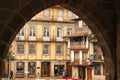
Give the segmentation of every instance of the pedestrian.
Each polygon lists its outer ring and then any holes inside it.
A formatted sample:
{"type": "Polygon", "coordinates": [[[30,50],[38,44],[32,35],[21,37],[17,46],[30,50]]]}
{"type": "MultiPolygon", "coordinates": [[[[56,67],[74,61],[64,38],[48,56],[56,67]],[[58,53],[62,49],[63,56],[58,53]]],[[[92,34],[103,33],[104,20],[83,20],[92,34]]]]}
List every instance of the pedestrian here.
{"type": "Polygon", "coordinates": [[[13,79],[13,71],[10,71],[10,79],[13,79]]]}
{"type": "Polygon", "coordinates": [[[65,78],[65,71],[63,71],[63,78],[65,78]]]}
{"type": "Polygon", "coordinates": [[[68,73],[66,69],[65,71],[65,77],[69,76],[68,75],[68,73]]]}

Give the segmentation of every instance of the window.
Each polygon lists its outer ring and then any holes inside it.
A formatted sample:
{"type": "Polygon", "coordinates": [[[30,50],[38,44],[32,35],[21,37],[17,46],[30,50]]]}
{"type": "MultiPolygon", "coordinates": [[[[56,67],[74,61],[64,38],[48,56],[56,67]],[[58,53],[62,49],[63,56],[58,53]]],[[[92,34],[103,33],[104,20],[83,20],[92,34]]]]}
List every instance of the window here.
{"type": "Polygon", "coordinates": [[[24,36],[24,27],[19,31],[18,35],[20,36],[24,36]]]}
{"type": "Polygon", "coordinates": [[[62,37],[62,28],[57,28],[57,37],[62,37]]]}
{"type": "Polygon", "coordinates": [[[105,64],[101,64],[103,65],[103,74],[104,76],[106,72],[105,69],[105,64]]]}
{"type": "Polygon", "coordinates": [[[97,75],[101,75],[101,65],[98,63],[94,63],[94,74],[97,75]]]}
{"type": "Polygon", "coordinates": [[[56,54],[62,54],[62,53],[63,49],[62,51],[63,46],[61,45],[57,45],[56,48],[56,54]]]}
{"type": "Polygon", "coordinates": [[[67,12],[67,17],[70,18],[72,18],[72,12],[70,11],[67,12]]]}
{"type": "Polygon", "coordinates": [[[58,21],[63,21],[63,10],[62,9],[58,9],[58,21]]]}
{"type": "Polygon", "coordinates": [[[79,53],[75,53],[75,60],[78,60],[79,58],[79,53]]]}
{"type": "Polygon", "coordinates": [[[49,37],[49,27],[44,27],[44,31],[43,29],[44,33],[43,32],[44,36],[43,34],[44,37],[49,37]]]}
{"type": "Polygon", "coordinates": [[[29,44],[29,54],[35,54],[35,48],[36,48],[34,44],[29,44]]]}
{"type": "Polygon", "coordinates": [[[36,26],[30,26],[29,35],[30,36],[36,36],[35,27],[36,26]]]}
{"type": "Polygon", "coordinates": [[[51,16],[50,15],[50,11],[51,10],[47,9],[43,11],[45,12],[43,13],[45,17],[51,16]]]}
{"type": "Polygon", "coordinates": [[[48,54],[49,50],[49,44],[44,44],[43,47],[43,54],[48,54]]]}
{"type": "Polygon", "coordinates": [[[35,74],[36,72],[36,63],[34,62],[29,62],[28,64],[28,68],[29,74],[35,74]]]}
{"type": "Polygon", "coordinates": [[[62,9],[58,9],[58,17],[63,17],[63,10],[62,9]]]}
{"type": "Polygon", "coordinates": [[[19,73],[24,73],[24,62],[17,62],[17,66],[16,70],[17,68],[16,72],[19,73]]]}
{"type": "Polygon", "coordinates": [[[72,28],[67,28],[67,35],[72,34],[72,28]]]}
{"type": "Polygon", "coordinates": [[[83,21],[78,21],[78,28],[83,28],[83,21]]]}
{"type": "Polygon", "coordinates": [[[98,54],[101,54],[102,56],[102,50],[98,44],[94,43],[94,52],[98,54]]]}
{"type": "Polygon", "coordinates": [[[24,45],[22,44],[18,44],[17,47],[17,53],[20,54],[24,54],[24,45]]]}

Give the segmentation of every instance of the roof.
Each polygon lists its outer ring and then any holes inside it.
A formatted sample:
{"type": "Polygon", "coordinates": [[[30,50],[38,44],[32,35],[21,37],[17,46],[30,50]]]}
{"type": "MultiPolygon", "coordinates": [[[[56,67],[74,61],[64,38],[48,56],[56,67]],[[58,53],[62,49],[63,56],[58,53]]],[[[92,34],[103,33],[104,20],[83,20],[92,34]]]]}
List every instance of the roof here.
{"type": "Polygon", "coordinates": [[[88,35],[88,32],[75,32],[75,33],[68,35],[64,36],[64,38],[67,37],[73,37],[84,36],[88,35]]]}

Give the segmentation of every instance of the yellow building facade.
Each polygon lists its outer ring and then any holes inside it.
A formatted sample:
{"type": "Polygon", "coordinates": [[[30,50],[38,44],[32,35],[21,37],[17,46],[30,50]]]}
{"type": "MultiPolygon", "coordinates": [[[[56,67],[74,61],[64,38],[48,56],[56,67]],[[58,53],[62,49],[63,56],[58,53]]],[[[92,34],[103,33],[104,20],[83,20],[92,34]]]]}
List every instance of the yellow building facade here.
{"type": "Polygon", "coordinates": [[[75,31],[75,21],[70,20],[73,19],[77,16],[70,11],[69,11],[59,6],[55,6],[55,7],[50,8],[43,11],[34,16],[32,19],[25,24],[16,37],[12,44],[12,51],[14,54],[14,60],[11,61],[11,71],[12,69],[14,73],[14,77],[19,77],[17,78],[26,77],[35,77],[39,74],[42,77],[58,76],[62,76],[62,72],[67,69],[69,73],[69,76],[71,76],[72,72],[72,68],[69,64],[70,60],[70,55],[68,50],[67,49],[67,41],[63,39],[63,36],[70,34],[75,31]]]}

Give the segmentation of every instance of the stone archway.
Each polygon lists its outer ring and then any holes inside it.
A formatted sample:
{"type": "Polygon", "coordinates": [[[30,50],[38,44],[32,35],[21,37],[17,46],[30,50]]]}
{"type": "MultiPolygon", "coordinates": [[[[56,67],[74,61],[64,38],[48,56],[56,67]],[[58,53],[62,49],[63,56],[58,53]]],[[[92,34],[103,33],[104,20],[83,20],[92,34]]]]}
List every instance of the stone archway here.
{"type": "MultiPolygon", "coordinates": [[[[107,63],[106,67],[107,71],[108,74],[106,75],[110,75],[111,79],[111,80],[115,80],[117,79],[116,74],[117,76],[116,69],[116,54],[113,53],[116,53],[116,44],[113,43],[116,43],[116,33],[114,32],[116,29],[115,25],[112,21],[116,20],[114,18],[114,14],[111,10],[111,9],[114,10],[113,8],[114,6],[112,0],[111,1],[103,0],[92,0],[94,1],[88,0],[89,1],[81,0],[32,0],[28,1],[26,0],[22,1],[22,0],[20,2],[14,1],[10,4],[12,5],[13,4],[12,8],[16,7],[11,14],[6,14],[11,16],[10,17],[10,19],[6,18],[6,21],[0,23],[1,28],[0,33],[0,45],[1,43],[0,50],[1,54],[0,57],[1,61],[1,65],[3,65],[2,59],[3,61],[5,57],[9,48],[9,46],[17,33],[24,24],[36,14],[41,11],[45,9],[53,6],[58,4],[72,11],[76,14],[82,19],[84,20],[94,33],[99,41],[100,44],[102,48],[104,55],[105,59],[105,63],[107,63]],[[107,16],[105,15],[103,14],[107,14],[107,16]],[[114,34],[109,34],[112,33],[114,34]],[[112,69],[111,67],[112,65],[112,69]],[[17,3],[14,3],[15,2],[17,3]],[[5,36],[6,35],[8,36],[5,36]]],[[[109,76],[108,76],[107,80],[109,80],[109,76]]],[[[2,72],[2,68],[1,70],[0,72],[2,72]]],[[[8,17],[5,15],[4,15],[4,16],[8,17]]],[[[7,11],[9,11],[8,9],[7,11]]]]}

